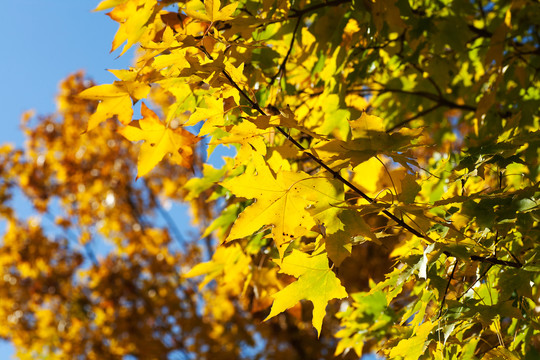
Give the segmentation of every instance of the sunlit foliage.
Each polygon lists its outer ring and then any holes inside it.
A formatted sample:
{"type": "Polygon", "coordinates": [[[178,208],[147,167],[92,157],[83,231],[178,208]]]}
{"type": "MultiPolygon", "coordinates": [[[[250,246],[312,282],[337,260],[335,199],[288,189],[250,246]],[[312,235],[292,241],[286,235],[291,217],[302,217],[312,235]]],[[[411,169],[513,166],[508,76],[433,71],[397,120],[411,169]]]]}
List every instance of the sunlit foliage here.
{"type": "Polygon", "coordinates": [[[27,142],[23,148],[0,147],[0,212],[7,225],[0,252],[1,336],[14,342],[20,358],[123,359],[127,354],[142,359],[191,358],[307,359],[356,358],[371,351],[390,359],[534,359],[540,356],[539,292],[540,270],[539,210],[540,4],[532,0],[496,1],[319,0],[279,1],[237,1],[103,0],[97,7],[119,24],[111,50],[138,48],[132,68],[111,71],[119,80],[95,86],[78,73],[63,81],[56,114],[38,119],[28,114],[22,120],[27,142]],[[217,169],[207,161],[210,154],[223,146],[234,147],[236,154],[217,169]],[[27,197],[38,217],[24,218],[13,207],[12,197],[27,197]],[[163,204],[188,203],[192,218],[171,218],[163,204]],[[191,222],[199,234],[183,238],[175,224],[191,222]]]}

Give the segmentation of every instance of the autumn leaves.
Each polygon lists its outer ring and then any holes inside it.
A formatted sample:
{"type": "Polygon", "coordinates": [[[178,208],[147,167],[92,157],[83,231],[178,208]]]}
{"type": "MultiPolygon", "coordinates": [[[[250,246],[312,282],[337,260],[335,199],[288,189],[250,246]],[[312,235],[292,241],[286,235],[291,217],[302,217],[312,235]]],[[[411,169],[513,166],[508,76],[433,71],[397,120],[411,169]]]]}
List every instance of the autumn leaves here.
{"type": "MultiPolygon", "coordinates": [[[[322,236],[314,256],[297,250],[286,252],[291,243],[307,235],[318,236],[315,230],[324,228],[330,235],[342,228],[336,205],[343,202],[344,193],[342,184],[325,176],[309,174],[287,166],[285,160],[286,153],[274,152],[275,160],[268,164],[267,146],[276,144],[274,126],[278,125],[307,130],[299,125],[290,109],[287,114],[270,117],[263,114],[253,114],[243,101],[256,102],[255,98],[249,98],[243,62],[250,55],[245,52],[257,50],[258,44],[237,47],[214,28],[217,22],[231,20],[238,4],[234,3],[222,8],[219,1],[192,2],[183,10],[186,15],[178,18],[183,22],[170,26],[171,16],[153,2],[132,1],[119,4],[103,1],[97,9],[115,6],[109,15],[121,24],[113,43],[113,50],[126,41],[124,50],[139,41],[146,52],[139,60],[139,69],[114,72],[120,80],[113,84],[97,86],[82,92],[79,96],[85,99],[100,100],[96,113],[90,119],[87,130],[91,131],[111,117],[116,117],[122,125],[118,132],[132,142],[141,142],[138,160],[138,177],[146,176],[165,156],[173,163],[186,167],[190,166],[195,147],[201,136],[209,136],[212,144],[239,144],[234,166],[219,184],[240,199],[254,199],[253,203],[240,213],[223,242],[247,238],[260,231],[268,231],[278,251],[275,264],[281,268],[281,272],[297,277],[298,281],[273,295],[275,301],[268,319],[305,299],[313,301],[314,306],[313,324],[320,334],[326,305],[330,299],[347,297],[347,293],[331,269],[322,236]],[[163,120],[142,101],[141,107],[142,119],[132,120],[133,106],[136,102],[147,97],[150,92],[176,97],[177,101],[165,109],[163,120]],[[198,130],[198,137],[192,134],[187,128],[198,130]],[[283,168],[275,167],[281,160],[283,168]],[[243,169],[241,174],[233,168],[243,169]]],[[[222,261],[216,256],[204,269],[213,267],[213,261],[222,261]]],[[[218,251],[228,254],[232,249],[225,248],[218,251]]],[[[193,274],[206,272],[199,267],[193,274]]],[[[252,25],[245,24],[247,31],[252,25]]]]}

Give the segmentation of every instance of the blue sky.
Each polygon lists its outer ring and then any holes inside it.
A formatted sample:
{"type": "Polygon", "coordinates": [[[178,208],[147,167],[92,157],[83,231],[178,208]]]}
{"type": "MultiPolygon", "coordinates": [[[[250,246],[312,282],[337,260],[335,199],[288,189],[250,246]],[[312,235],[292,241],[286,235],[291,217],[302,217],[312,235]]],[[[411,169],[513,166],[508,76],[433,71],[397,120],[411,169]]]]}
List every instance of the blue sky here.
{"type": "Polygon", "coordinates": [[[87,74],[99,83],[111,83],[115,77],[105,69],[123,68],[129,65],[132,58],[129,53],[120,58],[115,54],[109,53],[112,40],[116,31],[116,23],[102,12],[91,12],[99,0],[18,0],[4,2],[0,16],[0,30],[3,36],[2,47],[2,55],[0,59],[0,77],[3,83],[0,87],[0,96],[2,107],[2,131],[0,131],[0,142],[10,141],[20,145],[22,138],[19,128],[19,120],[22,112],[29,109],[35,109],[38,114],[46,114],[55,110],[54,97],[57,92],[59,82],[67,75],[81,69],[85,70],[87,74]]]}

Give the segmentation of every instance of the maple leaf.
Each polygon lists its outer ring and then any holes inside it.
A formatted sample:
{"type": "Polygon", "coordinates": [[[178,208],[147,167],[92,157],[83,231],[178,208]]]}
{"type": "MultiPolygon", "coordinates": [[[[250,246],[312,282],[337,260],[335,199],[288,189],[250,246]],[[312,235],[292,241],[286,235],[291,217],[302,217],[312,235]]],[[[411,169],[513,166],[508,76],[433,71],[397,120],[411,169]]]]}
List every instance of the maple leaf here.
{"type": "Polygon", "coordinates": [[[120,55],[122,55],[143,36],[147,29],[150,18],[155,14],[157,1],[155,0],[139,0],[137,1],[131,1],[122,3],[118,5],[108,14],[113,20],[117,21],[120,25],[113,40],[111,52],[117,49],[122,44],[126,42],[120,55]]]}
{"type": "Polygon", "coordinates": [[[144,140],[139,154],[138,163],[138,178],[144,176],[158,164],[167,153],[171,153],[173,162],[185,167],[191,167],[190,160],[193,154],[192,146],[198,141],[198,138],[184,129],[179,127],[174,127],[173,121],[168,125],[163,124],[155,113],[142,103],[141,109],[142,119],[133,121],[132,123],[118,131],[130,141],[137,141],[144,140]]]}
{"type": "Polygon", "coordinates": [[[209,22],[224,21],[233,19],[231,16],[236,9],[238,3],[231,4],[224,7],[220,10],[221,4],[220,0],[206,0],[204,2],[206,13],[207,14],[189,9],[184,10],[186,14],[195,19],[209,22]]]}
{"type": "Polygon", "coordinates": [[[195,125],[201,121],[205,120],[205,121],[199,132],[199,136],[203,136],[208,134],[215,130],[215,128],[223,125],[224,117],[223,99],[213,96],[205,96],[205,102],[208,108],[197,107],[195,112],[191,115],[189,119],[185,124],[185,126],[191,126],[195,125]]]}
{"type": "Polygon", "coordinates": [[[123,3],[127,2],[129,0],[102,0],[98,5],[93,11],[99,11],[107,9],[112,8],[123,3]]]}
{"type": "Polygon", "coordinates": [[[428,341],[428,337],[432,329],[437,325],[438,321],[433,322],[427,321],[415,329],[415,335],[409,338],[401,340],[390,352],[390,358],[401,357],[405,360],[410,360],[417,359],[421,357],[425,350],[426,341],[428,341]]]}
{"type": "Polygon", "coordinates": [[[259,129],[251,122],[247,121],[243,121],[243,122],[232,127],[229,131],[230,136],[222,137],[216,140],[212,140],[208,145],[227,144],[241,144],[241,148],[238,150],[235,161],[238,163],[243,163],[244,159],[249,159],[253,150],[264,156],[267,150],[264,140],[264,135],[267,133],[259,129]]]}
{"type": "Polygon", "coordinates": [[[336,266],[340,266],[344,259],[351,255],[352,245],[362,243],[368,240],[376,243],[380,245],[380,242],[369,226],[357,212],[355,211],[346,210],[341,212],[338,216],[340,220],[340,228],[336,232],[330,233],[325,237],[325,245],[328,256],[336,266]]]}
{"type": "Polygon", "coordinates": [[[211,281],[221,276],[225,278],[224,282],[231,286],[243,283],[242,278],[247,271],[250,260],[248,256],[246,256],[239,245],[237,244],[229,247],[218,247],[211,260],[207,262],[197,264],[189,272],[184,275],[184,277],[189,278],[205,275],[204,279],[199,285],[199,289],[201,289],[211,281]]]}
{"type": "Polygon", "coordinates": [[[292,283],[282,290],[273,295],[274,301],[270,313],[265,320],[267,320],[292,307],[301,300],[310,300],[313,304],[313,315],[312,322],[320,337],[323,320],[328,302],[333,299],[340,299],[348,296],[346,289],[342,286],[340,281],[329,267],[327,256],[325,253],[311,256],[295,249],[290,255],[284,258],[279,272],[288,274],[297,277],[297,281],[292,283]]]}
{"type": "Polygon", "coordinates": [[[131,121],[133,113],[132,104],[132,98],[137,100],[146,96],[151,88],[145,83],[134,81],[128,81],[124,82],[116,81],[112,84],[105,84],[92,87],[83,91],[78,95],[80,98],[92,100],[101,100],[96,110],[90,117],[87,128],[87,131],[94,129],[101,123],[116,115],[119,121],[123,124],[127,124],[131,121]]]}
{"type": "Polygon", "coordinates": [[[340,202],[339,187],[327,178],[317,177],[301,172],[280,171],[274,176],[262,157],[255,155],[252,160],[256,173],[248,170],[242,175],[222,183],[224,187],[229,189],[234,195],[257,200],[243,211],[233,225],[226,241],[230,241],[248,236],[254,233],[264,226],[272,226],[272,234],[281,257],[283,257],[287,243],[303,235],[317,224],[312,214],[316,213],[319,219],[322,212],[332,208],[332,204],[340,202]]]}

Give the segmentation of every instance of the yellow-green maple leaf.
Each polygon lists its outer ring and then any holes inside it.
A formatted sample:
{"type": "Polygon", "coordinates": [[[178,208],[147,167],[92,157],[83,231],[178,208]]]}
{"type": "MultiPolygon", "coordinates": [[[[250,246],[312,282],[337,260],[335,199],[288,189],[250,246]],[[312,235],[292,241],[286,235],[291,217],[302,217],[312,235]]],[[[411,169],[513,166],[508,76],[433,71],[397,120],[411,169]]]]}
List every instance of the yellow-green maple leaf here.
{"type": "Polygon", "coordinates": [[[156,114],[152,111],[143,103],[141,109],[142,119],[134,121],[129,125],[118,131],[130,141],[137,141],[144,140],[139,154],[138,163],[138,173],[137,177],[141,177],[145,175],[159,163],[167,153],[171,153],[173,162],[185,167],[190,167],[193,150],[192,146],[198,141],[198,138],[189,132],[182,128],[177,126],[168,126],[161,122],[156,114]]]}
{"type": "Polygon", "coordinates": [[[254,155],[252,163],[245,173],[221,184],[237,196],[253,199],[257,200],[242,212],[233,225],[226,241],[230,241],[251,235],[263,227],[272,227],[272,235],[282,258],[289,242],[304,235],[317,224],[313,214],[317,214],[318,221],[323,218],[322,212],[333,209],[332,205],[341,202],[342,191],[340,186],[325,177],[315,177],[303,172],[279,171],[275,177],[261,156],[254,155]]]}
{"type": "Polygon", "coordinates": [[[94,129],[102,122],[116,115],[119,121],[123,124],[128,124],[131,120],[133,115],[132,102],[132,98],[136,99],[140,99],[146,96],[150,92],[150,87],[145,83],[134,81],[116,81],[112,84],[105,84],[92,87],[81,92],[78,96],[85,99],[94,100],[100,100],[97,109],[90,117],[87,128],[87,131],[94,129]]]}
{"type": "Polygon", "coordinates": [[[220,0],[205,0],[204,2],[206,13],[207,14],[189,9],[184,10],[186,14],[192,18],[203,21],[211,22],[231,20],[232,19],[231,15],[236,9],[238,3],[234,3],[226,6],[221,9],[220,10],[221,4],[220,0]]]}
{"type": "Polygon", "coordinates": [[[390,352],[390,358],[400,357],[404,360],[414,360],[419,359],[424,352],[426,347],[426,343],[427,339],[433,328],[437,325],[438,321],[432,322],[428,320],[418,327],[415,332],[414,336],[401,340],[390,352]]]}
{"type": "Polygon", "coordinates": [[[292,283],[282,290],[273,295],[274,301],[269,316],[264,320],[267,320],[292,307],[301,300],[310,300],[313,304],[313,314],[312,323],[320,336],[322,326],[322,322],[326,312],[326,307],[329,301],[333,299],[340,299],[348,296],[346,289],[342,286],[340,281],[329,267],[328,260],[326,253],[311,256],[295,249],[289,256],[285,257],[281,266],[280,272],[284,273],[297,277],[297,281],[292,283]]]}

